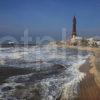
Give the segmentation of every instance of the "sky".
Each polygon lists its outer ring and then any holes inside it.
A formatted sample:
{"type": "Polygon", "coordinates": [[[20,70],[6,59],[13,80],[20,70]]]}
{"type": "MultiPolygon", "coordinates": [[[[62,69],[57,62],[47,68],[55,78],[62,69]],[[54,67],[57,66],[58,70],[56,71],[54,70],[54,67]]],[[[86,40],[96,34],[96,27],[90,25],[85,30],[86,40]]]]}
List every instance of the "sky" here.
{"type": "Polygon", "coordinates": [[[16,37],[17,38],[18,38],[23,35],[25,29],[28,29],[29,31],[29,35],[33,37],[34,38],[38,36],[43,36],[47,35],[52,36],[55,38],[59,38],[61,37],[61,33],[63,28],[66,28],[66,34],[69,35],[71,34],[72,28],[72,22],[73,16],[76,16],[77,20],[77,31],[79,35],[86,36],[100,35],[100,0],[0,0],[0,37],[2,37],[6,35],[11,35],[16,37]]]}

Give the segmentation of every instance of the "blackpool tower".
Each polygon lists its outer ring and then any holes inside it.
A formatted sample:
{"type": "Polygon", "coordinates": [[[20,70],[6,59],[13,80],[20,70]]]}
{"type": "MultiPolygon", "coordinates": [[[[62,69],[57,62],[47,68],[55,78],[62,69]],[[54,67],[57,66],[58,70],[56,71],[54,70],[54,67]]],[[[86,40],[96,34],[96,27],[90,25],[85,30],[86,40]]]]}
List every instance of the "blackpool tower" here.
{"type": "Polygon", "coordinates": [[[76,37],[77,35],[76,27],[77,21],[76,23],[76,19],[75,15],[73,19],[73,23],[72,34],[72,38],[73,36],[76,37]]]}

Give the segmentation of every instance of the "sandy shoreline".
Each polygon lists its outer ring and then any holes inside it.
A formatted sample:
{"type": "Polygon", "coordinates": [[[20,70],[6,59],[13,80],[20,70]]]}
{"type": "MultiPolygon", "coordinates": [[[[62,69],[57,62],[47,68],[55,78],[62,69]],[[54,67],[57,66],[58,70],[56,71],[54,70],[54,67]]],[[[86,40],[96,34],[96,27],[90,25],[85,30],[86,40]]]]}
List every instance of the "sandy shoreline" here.
{"type": "MultiPolygon", "coordinates": [[[[92,67],[89,71],[90,73],[94,75],[95,79],[94,77],[96,83],[100,89],[100,48],[86,48],[87,51],[90,51],[94,53],[94,54],[95,55],[91,56],[90,61],[90,63],[92,67]]],[[[80,49],[80,48],[79,47],[79,49],[80,49]]],[[[82,48],[81,47],[81,49],[82,49],[82,48]]],[[[83,48],[83,50],[84,50],[84,49],[83,48]]]]}
{"type": "Polygon", "coordinates": [[[80,67],[80,71],[86,73],[86,75],[84,79],[80,82],[79,87],[80,88],[79,91],[79,95],[77,99],[75,100],[100,100],[100,88],[98,86],[99,83],[95,81],[96,77],[95,77],[94,73],[96,73],[96,69],[94,65],[94,57],[91,57],[91,58],[87,60],[85,64],[84,64],[80,67]]]}
{"type": "Polygon", "coordinates": [[[84,51],[88,51],[94,53],[94,55],[90,57],[90,59],[84,64],[80,67],[80,71],[86,73],[86,74],[85,78],[81,81],[79,85],[80,85],[79,97],[75,100],[100,100],[100,48],[83,47],[80,46],[76,47],[71,46],[67,46],[67,48],[72,48],[84,51]]]}
{"type": "Polygon", "coordinates": [[[94,53],[94,57],[93,55],[90,59],[90,63],[92,67],[89,72],[95,76],[95,80],[96,84],[100,87],[100,48],[84,47],[78,46],[79,47],[74,46],[76,47],[72,46],[67,46],[67,48],[72,48],[80,50],[87,51],[94,53]]]}

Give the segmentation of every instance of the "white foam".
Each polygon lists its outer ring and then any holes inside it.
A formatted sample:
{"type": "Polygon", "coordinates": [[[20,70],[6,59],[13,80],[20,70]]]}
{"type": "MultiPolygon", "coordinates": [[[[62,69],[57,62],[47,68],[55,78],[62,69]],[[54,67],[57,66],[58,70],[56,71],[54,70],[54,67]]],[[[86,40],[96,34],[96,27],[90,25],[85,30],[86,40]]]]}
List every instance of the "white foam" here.
{"type": "MultiPolygon", "coordinates": [[[[32,62],[40,60],[44,62],[42,63],[31,63],[33,64],[25,63],[19,64],[19,67],[32,67],[37,70],[44,69],[49,69],[53,62],[55,64],[60,64],[65,66],[67,68],[62,73],[57,76],[54,75],[54,76],[44,79],[41,80],[40,83],[36,83],[39,84],[42,88],[42,92],[41,94],[43,98],[40,99],[47,100],[55,100],[60,94],[62,92],[63,97],[69,99],[67,98],[72,98],[77,95],[77,87],[79,82],[84,78],[85,74],[85,73],[80,72],[79,69],[80,66],[85,63],[86,59],[90,56],[89,55],[85,56],[79,55],[69,55],[67,51],[67,54],[65,49],[65,52],[63,49],[63,52],[59,50],[57,53],[56,47],[51,47],[51,49],[49,45],[45,46],[44,46],[41,48],[37,46],[35,47],[29,48],[28,52],[27,49],[23,48],[25,51],[23,52],[22,48],[18,48],[17,47],[16,52],[13,52],[13,50],[9,49],[9,51],[11,54],[15,54],[15,57],[10,55],[8,52],[8,56],[7,54],[8,58],[12,60],[13,59],[19,60],[23,60],[27,62],[32,62]]],[[[20,75],[11,77],[6,81],[10,83],[6,83],[9,84],[11,83],[9,82],[13,82],[13,83],[19,78],[23,78],[21,79],[28,81],[32,74],[27,74],[29,75],[20,75]]],[[[3,51],[2,51],[4,54],[4,56],[1,54],[0,58],[6,59],[5,53],[6,54],[7,52],[3,51]]],[[[13,84],[10,85],[14,86],[13,84]]],[[[8,64],[10,65],[9,62],[8,64]]]]}

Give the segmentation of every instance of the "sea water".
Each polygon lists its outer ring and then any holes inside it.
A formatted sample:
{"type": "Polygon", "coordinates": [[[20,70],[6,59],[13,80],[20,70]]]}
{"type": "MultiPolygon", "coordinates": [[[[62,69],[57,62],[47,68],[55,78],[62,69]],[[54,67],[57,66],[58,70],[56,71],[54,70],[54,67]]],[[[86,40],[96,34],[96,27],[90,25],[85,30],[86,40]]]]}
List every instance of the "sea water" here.
{"type": "Polygon", "coordinates": [[[60,96],[66,99],[67,100],[71,100],[78,96],[78,85],[80,81],[84,78],[85,74],[85,73],[79,71],[80,66],[85,63],[86,59],[91,55],[89,53],[85,51],[81,51],[77,49],[72,49],[64,48],[57,47],[56,45],[52,46],[48,44],[49,45],[36,46],[32,46],[28,48],[23,47],[9,48],[0,48],[0,65],[4,67],[7,66],[9,67],[31,69],[31,73],[23,75],[20,75],[8,77],[5,81],[7,82],[0,85],[0,100],[33,100],[32,97],[35,100],[56,100],[60,96]],[[33,96],[36,96],[34,89],[36,89],[38,92],[38,99],[33,96]],[[12,88],[4,91],[3,92],[3,87],[4,89],[6,87],[10,87],[12,88]],[[20,89],[16,88],[17,86],[24,87],[20,89]],[[19,91],[20,93],[18,94],[17,92],[19,91]],[[33,90],[33,94],[32,92],[33,90]]]}

